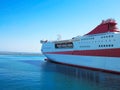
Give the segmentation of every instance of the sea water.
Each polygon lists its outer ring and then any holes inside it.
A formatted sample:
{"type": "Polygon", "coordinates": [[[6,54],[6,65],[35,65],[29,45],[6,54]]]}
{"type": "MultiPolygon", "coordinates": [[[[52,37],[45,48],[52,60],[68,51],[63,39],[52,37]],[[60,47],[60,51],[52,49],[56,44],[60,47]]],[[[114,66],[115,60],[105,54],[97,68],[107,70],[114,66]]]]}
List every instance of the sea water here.
{"type": "Polygon", "coordinates": [[[0,55],[0,90],[120,90],[120,75],[111,74],[98,71],[93,71],[75,67],[57,64],[49,62],[44,61],[45,57],[46,56],[40,55],[42,56],[18,55],[0,55]]]}

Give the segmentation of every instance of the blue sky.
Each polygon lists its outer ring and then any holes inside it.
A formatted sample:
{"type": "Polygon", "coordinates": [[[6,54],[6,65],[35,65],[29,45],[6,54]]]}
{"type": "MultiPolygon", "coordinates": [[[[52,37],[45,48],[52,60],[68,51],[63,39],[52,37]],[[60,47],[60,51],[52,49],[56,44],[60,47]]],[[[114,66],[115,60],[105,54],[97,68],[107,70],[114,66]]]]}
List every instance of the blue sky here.
{"type": "Polygon", "coordinates": [[[120,0],[0,0],[0,51],[5,51],[26,52],[40,52],[41,44],[38,42],[42,39],[52,40],[56,40],[59,33],[62,37],[62,39],[68,39],[78,35],[83,35],[85,34],[97,26],[103,19],[114,18],[118,23],[118,28],[120,24],[120,0]]]}

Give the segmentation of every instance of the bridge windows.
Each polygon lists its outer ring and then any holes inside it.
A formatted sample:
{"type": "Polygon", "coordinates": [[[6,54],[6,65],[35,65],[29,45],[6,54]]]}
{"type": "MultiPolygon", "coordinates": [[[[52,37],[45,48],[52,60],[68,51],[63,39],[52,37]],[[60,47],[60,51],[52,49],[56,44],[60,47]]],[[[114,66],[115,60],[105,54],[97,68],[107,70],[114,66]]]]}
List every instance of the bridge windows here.
{"type": "Polygon", "coordinates": [[[55,48],[73,48],[73,42],[65,42],[61,43],[57,43],[55,44],[55,48]]]}

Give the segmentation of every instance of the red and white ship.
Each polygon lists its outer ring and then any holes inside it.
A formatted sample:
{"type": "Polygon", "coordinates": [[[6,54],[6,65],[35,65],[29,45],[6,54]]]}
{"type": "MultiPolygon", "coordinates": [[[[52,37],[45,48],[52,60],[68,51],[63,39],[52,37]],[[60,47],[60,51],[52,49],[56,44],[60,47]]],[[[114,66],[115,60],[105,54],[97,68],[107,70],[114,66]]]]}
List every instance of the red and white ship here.
{"type": "Polygon", "coordinates": [[[120,74],[120,32],[116,26],[116,21],[112,19],[107,19],[109,20],[101,21],[103,22],[94,29],[88,33],[82,36],[78,36],[68,40],[64,40],[48,41],[41,41],[42,45],[42,49],[41,50],[46,57],[50,60],[57,63],[69,65],[75,66],[83,68],[95,70],[99,70],[112,73],[120,74]]]}

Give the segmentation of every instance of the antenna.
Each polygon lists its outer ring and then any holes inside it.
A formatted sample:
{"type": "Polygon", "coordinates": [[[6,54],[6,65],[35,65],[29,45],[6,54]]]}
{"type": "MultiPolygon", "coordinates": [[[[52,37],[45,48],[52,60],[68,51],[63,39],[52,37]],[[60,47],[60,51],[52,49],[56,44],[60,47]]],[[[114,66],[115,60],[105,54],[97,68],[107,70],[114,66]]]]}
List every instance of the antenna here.
{"type": "Polygon", "coordinates": [[[60,41],[61,39],[61,35],[59,34],[57,34],[57,41],[60,41]]]}

